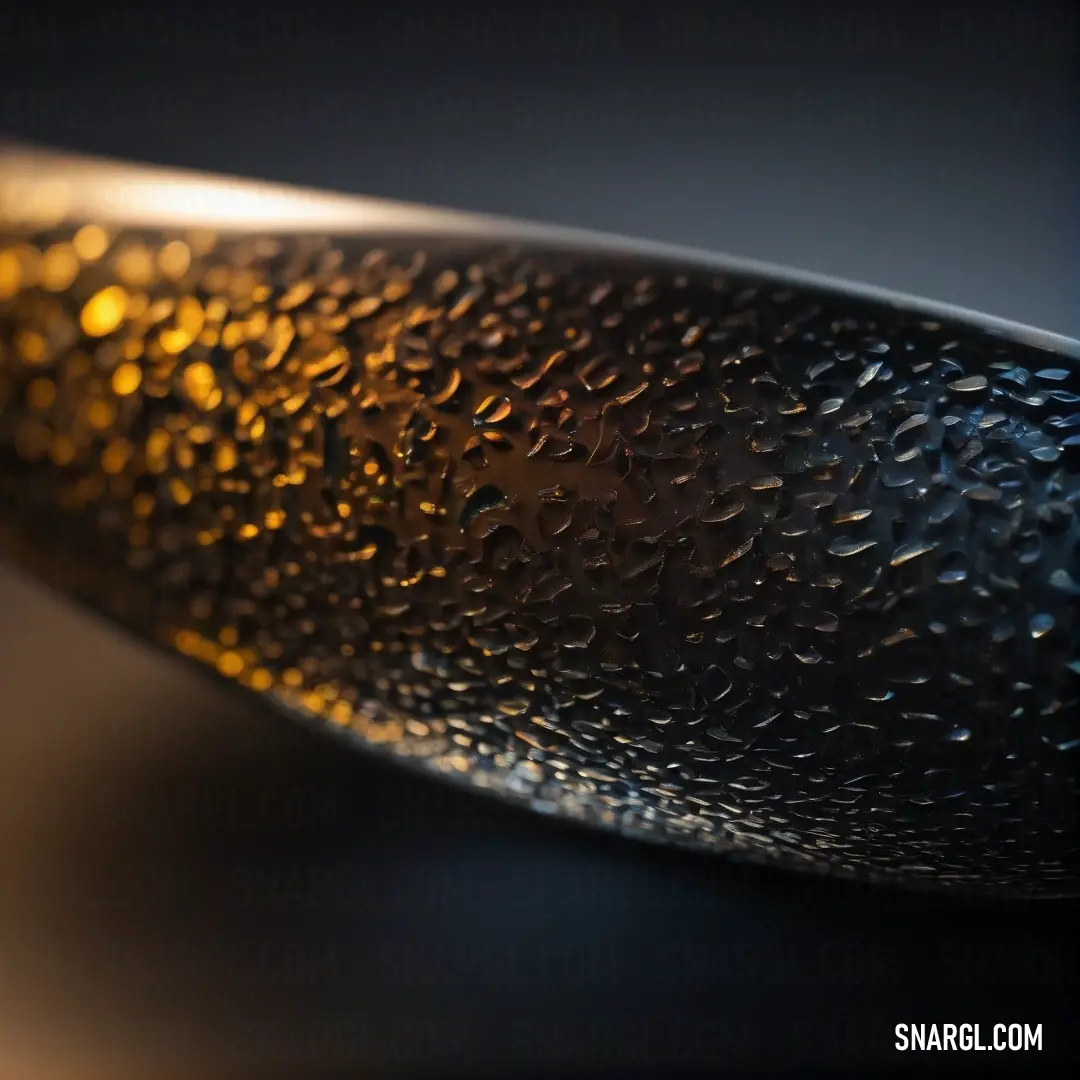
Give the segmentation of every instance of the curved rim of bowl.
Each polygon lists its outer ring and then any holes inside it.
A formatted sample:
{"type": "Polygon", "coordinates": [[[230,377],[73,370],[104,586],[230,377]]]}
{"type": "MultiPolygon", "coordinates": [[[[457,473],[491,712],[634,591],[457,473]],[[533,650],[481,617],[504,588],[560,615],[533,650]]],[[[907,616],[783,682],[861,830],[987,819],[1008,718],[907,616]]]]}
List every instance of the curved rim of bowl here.
{"type": "Polygon", "coordinates": [[[194,170],[142,164],[61,151],[8,140],[0,141],[0,226],[20,228],[53,226],[75,220],[132,227],[206,228],[232,235],[261,231],[289,234],[320,232],[342,237],[377,236],[410,236],[433,240],[462,240],[535,245],[593,257],[621,256],[720,274],[733,274],[790,287],[797,287],[951,322],[1070,359],[1080,360],[1080,340],[957,305],[788,266],[685,246],[500,216],[268,182],[194,170]]]}

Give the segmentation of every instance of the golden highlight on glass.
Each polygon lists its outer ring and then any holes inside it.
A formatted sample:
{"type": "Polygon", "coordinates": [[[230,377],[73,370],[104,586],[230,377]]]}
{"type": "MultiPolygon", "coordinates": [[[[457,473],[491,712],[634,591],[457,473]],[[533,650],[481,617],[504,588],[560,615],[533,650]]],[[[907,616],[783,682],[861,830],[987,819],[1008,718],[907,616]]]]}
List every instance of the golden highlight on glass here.
{"type": "Polygon", "coordinates": [[[466,215],[11,149],[0,156],[0,551],[26,570],[144,637],[365,746],[529,806],[631,834],[785,865],[871,878],[1052,895],[1077,891],[1077,521],[1080,381],[1075,343],[944,308],[767,268],[466,215]]]}

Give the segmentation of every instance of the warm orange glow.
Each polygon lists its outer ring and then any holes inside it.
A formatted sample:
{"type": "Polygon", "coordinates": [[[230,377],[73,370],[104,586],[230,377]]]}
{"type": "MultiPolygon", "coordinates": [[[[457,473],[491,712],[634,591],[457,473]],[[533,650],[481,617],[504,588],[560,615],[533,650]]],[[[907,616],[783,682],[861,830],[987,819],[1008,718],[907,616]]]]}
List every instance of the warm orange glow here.
{"type": "Polygon", "coordinates": [[[137,391],[142,381],[142,371],[138,364],[127,362],[120,365],[114,372],[112,376],[112,385],[114,392],[121,396],[130,395],[137,391]]]}
{"type": "Polygon", "coordinates": [[[128,302],[128,293],[120,286],[110,286],[93,295],[83,308],[80,321],[85,333],[93,337],[105,336],[118,328],[124,320],[128,302]]]}
{"type": "MultiPolygon", "coordinates": [[[[0,220],[37,226],[69,220],[94,221],[93,231],[79,237],[75,246],[80,258],[90,262],[104,254],[106,239],[100,225],[115,224],[188,227],[201,230],[251,231],[256,230],[300,231],[333,229],[336,233],[381,230],[453,228],[462,216],[449,211],[413,207],[384,200],[337,195],[265,183],[152,167],[129,166],[101,160],[17,147],[0,150],[0,220]]],[[[169,252],[159,269],[168,276],[178,276],[184,258],[178,248],[169,252]]],[[[201,246],[197,235],[193,246],[201,246]]]]}

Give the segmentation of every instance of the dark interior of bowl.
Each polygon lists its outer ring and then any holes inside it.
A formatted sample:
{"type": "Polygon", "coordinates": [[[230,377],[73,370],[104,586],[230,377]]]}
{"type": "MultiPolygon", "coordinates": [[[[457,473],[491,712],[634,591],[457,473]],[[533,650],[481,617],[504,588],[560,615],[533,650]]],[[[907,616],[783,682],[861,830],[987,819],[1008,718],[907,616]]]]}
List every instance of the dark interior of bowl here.
{"type": "Polygon", "coordinates": [[[0,534],[6,555],[45,581],[140,634],[369,747],[516,802],[639,837],[853,876],[1053,896],[1080,890],[1076,819],[1078,789],[1077,500],[1080,495],[1080,373],[1072,356],[999,329],[864,296],[662,259],[464,242],[102,230],[91,224],[7,239],[0,296],[0,534]]]}

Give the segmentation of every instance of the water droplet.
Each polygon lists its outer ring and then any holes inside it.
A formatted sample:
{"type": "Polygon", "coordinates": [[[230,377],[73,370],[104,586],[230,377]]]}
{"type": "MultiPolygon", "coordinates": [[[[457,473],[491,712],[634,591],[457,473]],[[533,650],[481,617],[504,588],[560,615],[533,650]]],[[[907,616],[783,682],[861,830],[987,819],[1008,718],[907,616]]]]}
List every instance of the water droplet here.
{"type": "Polygon", "coordinates": [[[750,490],[757,491],[774,490],[782,487],[783,481],[780,477],[773,475],[767,475],[752,479],[747,483],[750,490]]]}
{"type": "Polygon", "coordinates": [[[860,374],[856,380],[856,386],[860,388],[865,387],[878,373],[883,365],[883,361],[874,361],[865,368],[860,374]]]}
{"type": "Polygon", "coordinates": [[[733,736],[722,727],[718,725],[713,725],[706,729],[706,735],[721,742],[738,743],[742,742],[737,737],[733,736]]]}
{"type": "Polygon", "coordinates": [[[988,386],[988,381],[985,375],[970,375],[952,381],[947,384],[950,389],[957,392],[967,392],[978,391],[984,389],[988,386]]]}
{"type": "Polygon", "coordinates": [[[462,527],[469,525],[482,514],[491,510],[505,507],[509,505],[509,501],[505,494],[497,487],[493,485],[483,485],[468,497],[463,508],[460,520],[462,527]]]}
{"type": "Polygon", "coordinates": [[[873,540],[858,540],[847,538],[841,538],[831,542],[828,546],[828,550],[831,554],[841,557],[848,557],[865,551],[875,546],[877,542],[873,540]]]}
{"type": "Polygon", "coordinates": [[[863,520],[871,516],[872,512],[872,508],[861,508],[854,510],[838,513],[831,520],[831,524],[845,524],[863,520]]]}
{"type": "Polygon", "coordinates": [[[740,501],[729,505],[715,508],[705,511],[701,516],[700,520],[704,523],[717,523],[729,520],[735,517],[745,509],[745,504],[740,501]]]}
{"type": "Polygon", "coordinates": [[[1055,620],[1053,616],[1048,614],[1037,614],[1030,620],[1030,632],[1032,637],[1036,639],[1041,638],[1047,634],[1054,628],[1055,620]]]}
{"type": "Polygon", "coordinates": [[[912,543],[896,548],[890,561],[890,565],[894,566],[898,566],[919,556],[934,550],[934,545],[922,543],[912,543]]]}
{"type": "Polygon", "coordinates": [[[88,300],[81,313],[80,319],[83,332],[92,337],[102,337],[111,333],[122,324],[129,301],[128,293],[120,285],[112,285],[101,290],[88,300]]]}
{"type": "MultiPolygon", "coordinates": [[[[1062,450],[1058,446],[1050,445],[1035,448],[1031,452],[1031,456],[1036,460],[1045,463],[1052,463],[1060,458],[1062,450]]],[[[1068,445],[1071,441],[1066,439],[1062,446],[1068,445]]]]}
{"type": "Polygon", "coordinates": [[[497,424],[506,419],[512,413],[512,404],[507,397],[499,395],[490,395],[477,406],[474,414],[473,423],[478,426],[486,424],[497,424]]]}
{"type": "Polygon", "coordinates": [[[1080,587],[1075,580],[1066,569],[1060,567],[1050,574],[1050,585],[1059,592],[1064,593],[1068,596],[1080,596],[1080,587]]]}
{"type": "Polygon", "coordinates": [[[582,615],[570,615],[566,621],[564,636],[561,643],[564,648],[581,649],[586,649],[596,636],[596,628],[592,619],[582,615]]]}
{"type": "Polygon", "coordinates": [[[755,541],[754,537],[751,538],[736,548],[724,557],[720,564],[720,568],[726,567],[742,557],[750,551],[755,541]]]}
{"type": "Polygon", "coordinates": [[[925,424],[929,418],[928,414],[924,413],[915,413],[900,423],[894,432],[894,439],[908,431],[925,424]]]}
{"type": "Polygon", "coordinates": [[[715,704],[726,696],[732,688],[732,681],[730,677],[723,669],[716,665],[710,665],[702,676],[701,685],[701,690],[705,699],[710,705],[715,704]]]}

